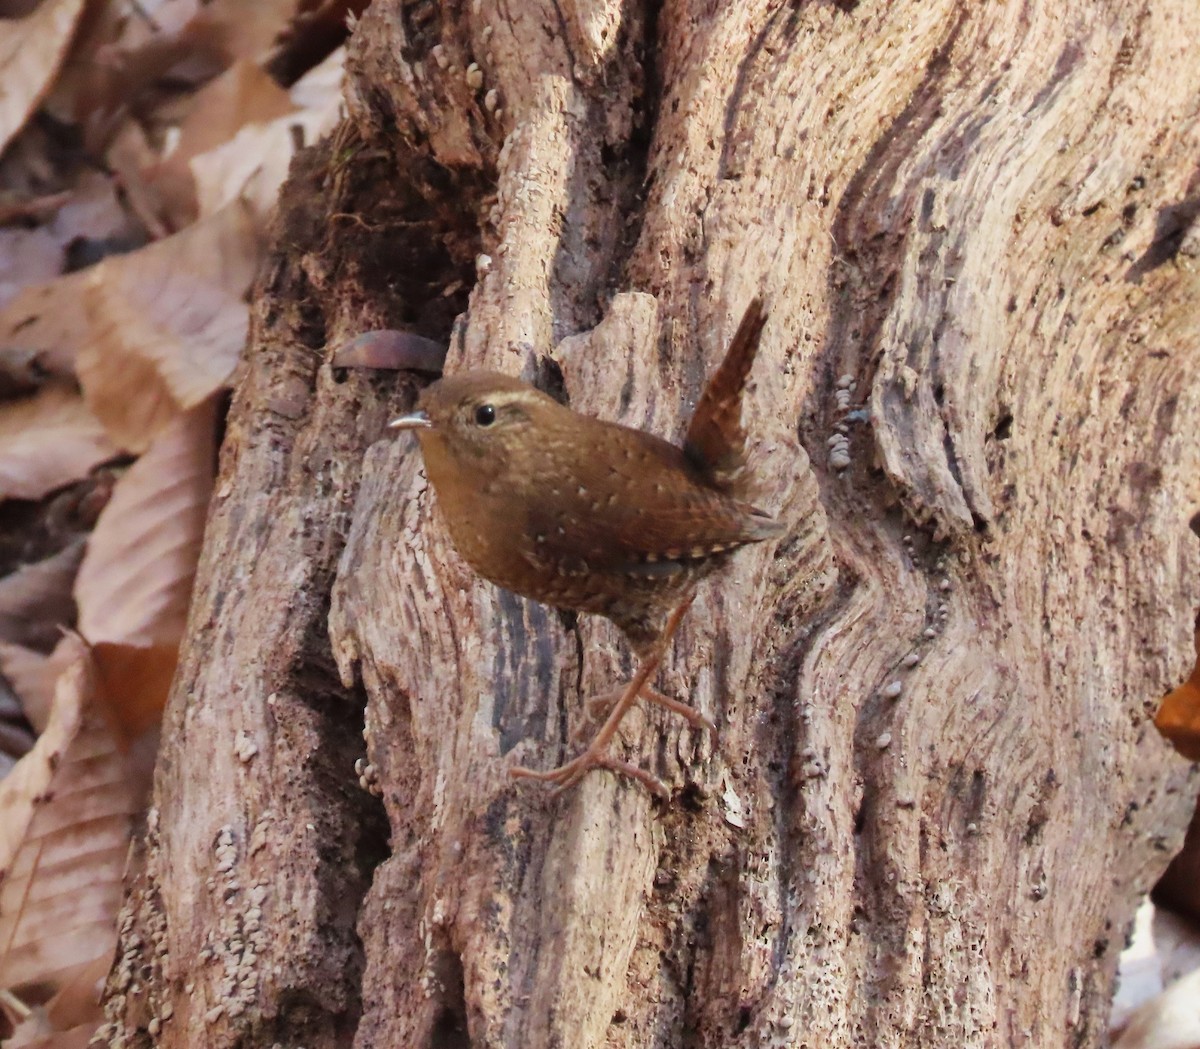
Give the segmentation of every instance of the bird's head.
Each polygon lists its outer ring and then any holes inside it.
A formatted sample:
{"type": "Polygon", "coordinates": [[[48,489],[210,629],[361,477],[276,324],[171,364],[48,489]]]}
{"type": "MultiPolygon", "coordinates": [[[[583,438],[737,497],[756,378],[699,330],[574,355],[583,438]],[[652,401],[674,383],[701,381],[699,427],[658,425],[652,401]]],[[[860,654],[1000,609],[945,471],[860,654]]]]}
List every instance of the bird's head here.
{"type": "Polygon", "coordinates": [[[539,425],[565,410],[546,394],[514,377],[495,372],[472,371],[442,378],[425,389],[418,400],[418,410],[390,421],[390,429],[415,429],[429,466],[430,455],[443,456],[460,469],[502,470],[519,452],[522,443],[537,439],[539,425]]]}

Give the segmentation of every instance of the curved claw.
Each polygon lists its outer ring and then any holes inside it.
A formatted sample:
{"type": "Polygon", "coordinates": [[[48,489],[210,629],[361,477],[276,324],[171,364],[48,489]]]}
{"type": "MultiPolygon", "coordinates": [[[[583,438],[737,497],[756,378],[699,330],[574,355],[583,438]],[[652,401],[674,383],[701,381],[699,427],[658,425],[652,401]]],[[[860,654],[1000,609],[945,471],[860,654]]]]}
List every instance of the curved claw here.
{"type": "Polygon", "coordinates": [[[510,778],[526,778],[556,784],[551,796],[558,796],[577,784],[592,768],[603,768],[626,776],[639,782],[655,795],[664,798],[669,797],[669,789],[659,778],[647,771],[603,753],[593,754],[589,749],[570,761],[556,768],[544,771],[531,769],[523,766],[512,766],[508,771],[510,778]]]}
{"type": "Polygon", "coordinates": [[[718,732],[715,723],[694,707],[688,704],[660,693],[653,689],[644,688],[641,695],[652,702],[682,717],[695,727],[702,729],[708,733],[714,746],[718,743],[718,732]]]}
{"type": "Polygon", "coordinates": [[[523,778],[546,782],[561,783],[573,773],[581,760],[582,754],[570,761],[550,770],[537,770],[524,766],[513,766],[508,769],[509,778],[519,779],[523,778]]]}
{"type": "MultiPolygon", "coordinates": [[[[715,724],[698,710],[690,705],[667,696],[647,686],[640,690],[639,697],[664,708],[682,717],[693,726],[708,733],[714,747],[718,744],[719,735],[715,724]]],[[[589,698],[584,705],[588,722],[600,721],[607,715],[621,695],[620,689],[589,698]]],[[[586,726],[580,725],[571,735],[575,742],[586,726]]]]}
{"type": "MultiPolygon", "coordinates": [[[[690,595],[670,615],[653,649],[642,657],[640,664],[633,678],[621,693],[604,723],[586,749],[574,759],[557,768],[543,772],[522,767],[511,767],[508,772],[515,778],[529,778],[555,783],[557,794],[576,784],[591,768],[602,767],[626,775],[640,782],[652,792],[661,796],[669,796],[667,788],[657,777],[637,767],[609,756],[608,748],[629,708],[633,705],[660,663],[664,651],[692,600],[690,595]]],[[[666,705],[685,706],[670,699],[666,705]]],[[[686,708],[692,715],[703,718],[698,713],[686,708]]]]}

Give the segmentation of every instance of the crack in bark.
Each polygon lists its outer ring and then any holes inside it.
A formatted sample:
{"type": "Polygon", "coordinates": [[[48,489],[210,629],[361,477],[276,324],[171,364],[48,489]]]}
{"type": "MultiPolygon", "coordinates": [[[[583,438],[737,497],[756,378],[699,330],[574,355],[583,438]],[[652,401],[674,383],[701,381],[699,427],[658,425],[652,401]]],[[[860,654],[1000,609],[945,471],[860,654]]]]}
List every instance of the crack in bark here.
{"type": "MultiPolygon", "coordinates": [[[[967,8],[961,8],[927,63],[924,77],[913,89],[910,102],[877,139],[856,173],[850,178],[837,209],[832,235],[840,252],[842,265],[853,271],[849,280],[841,276],[837,266],[830,269],[830,300],[836,305],[830,320],[828,346],[845,346],[860,356],[857,369],[831,354],[827,355],[824,388],[814,385],[810,398],[812,417],[825,420],[819,434],[832,432],[835,421],[830,393],[841,370],[856,372],[859,389],[866,391],[874,385],[876,370],[884,350],[879,344],[883,326],[893,307],[897,289],[891,264],[901,254],[898,247],[880,243],[888,234],[876,233],[868,240],[862,235],[866,217],[879,213],[878,201],[886,197],[898,166],[909,153],[906,144],[924,134],[938,117],[939,84],[953,72],[949,59],[971,15],[967,8]],[[854,289],[848,295],[844,283],[854,289]]],[[[815,462],[823,462],[824,450],[814,442],[807,447],[815,462]]],[[[903,239],[903,234],[889,234],[893,240],[903,239]]]]}

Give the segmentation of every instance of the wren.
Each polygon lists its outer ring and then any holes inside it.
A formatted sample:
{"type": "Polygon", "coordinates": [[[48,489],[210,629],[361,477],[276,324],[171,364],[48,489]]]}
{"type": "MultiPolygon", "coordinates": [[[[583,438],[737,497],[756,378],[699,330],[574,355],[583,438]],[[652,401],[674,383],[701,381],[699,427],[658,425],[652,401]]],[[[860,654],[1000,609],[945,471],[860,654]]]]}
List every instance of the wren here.
{"type": "Polygon", "coordinates": [[[640,663],[627,687],[598,701],[615,704],[589,744],[576,758],[547,772],[514,766],[509,774],[553,782],[561,791],[575,784],[592,768],[603,767],[628,775],[661,795],[667,790],[656,776],[610,755],[609,744],[630,707],[640,695],[714,732],[713,725],[693,708],[647,687],[701,580],[722,567],[737,548],[781,535],[781,524],[746,500],[746,435],[741,418],[742,396],[767,315],[758,297],[748,307],[724,359],[701,394],[682,449],[649,433],[574,412],[530,385],[504,374],[476,370],[445,377],[424,389],[415,412],[391,421],[391,428],[416,430],[428,477],[453,544],[473,570],[496,585],[548,605],[606,616],[624,632],[640,663]]]}

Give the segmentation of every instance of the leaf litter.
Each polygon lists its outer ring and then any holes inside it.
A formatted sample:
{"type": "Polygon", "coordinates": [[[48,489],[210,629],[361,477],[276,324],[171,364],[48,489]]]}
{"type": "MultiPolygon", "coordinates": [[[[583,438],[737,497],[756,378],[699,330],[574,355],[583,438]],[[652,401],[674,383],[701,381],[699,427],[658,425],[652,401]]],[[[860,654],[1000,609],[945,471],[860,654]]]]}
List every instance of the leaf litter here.
{"type": "Polygon", "coordinates": [[[109,259],[94,267],[83,295],[91,338],[79,351],[76,368],[86,401],[116,443],[126,450],[141,453],[149,447],[157,433],[181,412],[192,409],[229,380],[244,344],[248,327],[248,308],[245,301],[260,255],[260,237],[248,207],[236,201],[217,214],[141,250],[109,259]]]}
{"type": "Polygon", "coordinates": [[[0,404],[0,499],[36,500],[87,475],[94,467],[117,456],[119,450],[78,392],[64,384],[48,384],[31,397],[0,404]]]}
{"type": "Polygon", "coordinates": [[[0,1037],[7,1045],[84,1046],[100,1020],[98,992],[111,966],[128,845],[147,800],[158,727],[176,667],[213,486],[221,408],[247,336],[249,292],[261,261],[273,204],[295,152],[333,130],[341,117],[344,22],[363,2],[282,0],[247,6],[239,0],[22,0],[19,17],[0,21],[0,414],[0,686],[0,1037]]]}

